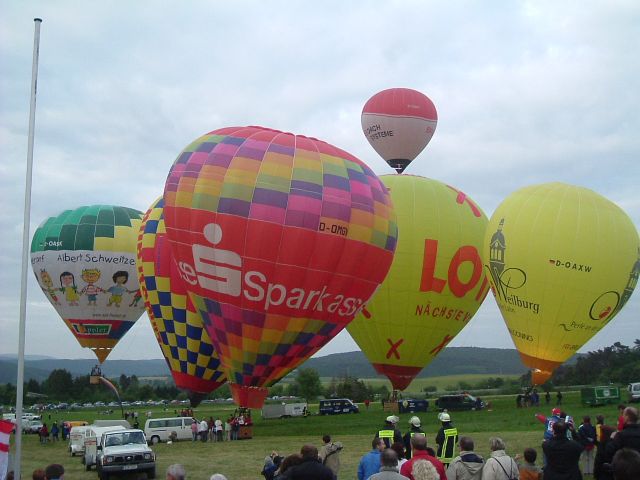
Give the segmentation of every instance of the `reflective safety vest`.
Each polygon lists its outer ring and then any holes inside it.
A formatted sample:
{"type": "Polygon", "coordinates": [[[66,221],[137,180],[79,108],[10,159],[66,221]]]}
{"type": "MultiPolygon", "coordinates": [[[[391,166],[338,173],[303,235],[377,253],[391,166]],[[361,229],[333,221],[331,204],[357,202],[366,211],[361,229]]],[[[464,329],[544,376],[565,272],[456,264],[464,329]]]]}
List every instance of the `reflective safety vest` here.
{"type": "Polygon", "coordinates": [[[457,442],[458,432],[456,428],[450,428],[444,430],[444,440],[441,451],[441,455],[437,457],[442,463],[447,465],[452,462],[452,461],[455,456],[455,449],[457,442]],[[446,453],[449,451],[449,454],[446,453]]]}
{"type": "Polygon", "coordinates": [[[384,440],[385,444],[388,448],[389,447],[393,444],[394,434],[395,433],[393,429],[383,429],[378,432],[378,437],[384,440]]]}

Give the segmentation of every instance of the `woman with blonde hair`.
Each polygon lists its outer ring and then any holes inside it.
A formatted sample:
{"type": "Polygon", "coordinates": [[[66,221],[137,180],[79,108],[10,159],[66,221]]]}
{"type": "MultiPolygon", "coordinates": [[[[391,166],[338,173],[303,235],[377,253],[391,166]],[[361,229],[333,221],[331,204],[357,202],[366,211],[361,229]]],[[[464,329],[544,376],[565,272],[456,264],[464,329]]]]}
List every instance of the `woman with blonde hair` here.
{"type": "Polygon", "coordinates": [[[491,437],[490,443],[491,456],[486,461],[482,471],[482,480],[519,480],[519,469],[517,464],[514,459],[507,455],[505,451],[506,446],[503,440],[498,437],[491,437]]]}
{"type": "Polygon", "coordinates": [[[413,464],[412,471],[412,475],[414,480],[439,480],[439,475],[436,469],[432,463],[426,460],[418,460],[413,464]]]}

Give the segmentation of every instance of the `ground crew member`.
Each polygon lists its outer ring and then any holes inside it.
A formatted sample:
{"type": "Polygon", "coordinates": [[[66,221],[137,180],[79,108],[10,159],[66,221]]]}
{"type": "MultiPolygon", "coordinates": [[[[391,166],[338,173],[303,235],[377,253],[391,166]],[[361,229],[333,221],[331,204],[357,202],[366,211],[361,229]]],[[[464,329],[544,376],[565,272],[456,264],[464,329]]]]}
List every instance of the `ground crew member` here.
{"type": "Polygon", "coordinates": [[[438,432],[436,437],[437,451],[437,458],[446,466],[448,466],[456,455],[455,451],[458,440],[458,430],[452,425],[450,415],[447,413],[441,413],[439,416],[442,426],[438,432]]]}
{"type": "Polygon", "coordinates": [[[411,459],[411,438],[417,433],[426,434],[421,428],[421,423],[419,417],[414,416],[409,419],[410,430],[404,435],[403,440],[405,448],[405,453],[406,459],[411,459]]]}
{"type": "Polygon", "coordinates": [[[397,429],[396,425],[399,420],[398,416],[392,415],[386,418],[385,424],[377,433],[374,438],[379,438],[383,440],[385,444],[385,448],[390,448],[392,444],[398,442],[402,443],[403,439],[400,430],[397,429]]]}

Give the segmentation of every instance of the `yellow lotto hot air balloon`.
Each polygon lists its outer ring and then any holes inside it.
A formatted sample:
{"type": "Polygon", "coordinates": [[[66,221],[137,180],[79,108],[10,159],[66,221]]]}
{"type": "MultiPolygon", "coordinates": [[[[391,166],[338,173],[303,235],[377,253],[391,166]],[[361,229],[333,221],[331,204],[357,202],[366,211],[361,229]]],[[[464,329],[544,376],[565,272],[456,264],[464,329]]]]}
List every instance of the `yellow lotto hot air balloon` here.
{"type": "Polygon", "coordinates": [[[492,216],[486,233],[483,253],[493,292],[508,329],[524,363],[533,370],[533,384],[541,384],[548,380],[554,369],[569,358],[612,319],[628,301],[636,285],[640,271],[638,232],[627,215],[611,201],[588,189],[560,183],[548,183],[520,189],[505,199],[492,216]]]}
{"type": "Polygon", "coordinates": [[[489,284],[484,274],[481,257],[481,251],[485,230],[488,220],[480,208],[463,193],[439,181],[412,175],[388,175],[380,177],[389,190],[397,214],[398,230],[398,243],[390,272],[365,309],[347,328],[378,373],[387,375],[395,390],[404,390],[421,370],[452,340],[469,321],[482,303],[489,289],[489,284]]]}

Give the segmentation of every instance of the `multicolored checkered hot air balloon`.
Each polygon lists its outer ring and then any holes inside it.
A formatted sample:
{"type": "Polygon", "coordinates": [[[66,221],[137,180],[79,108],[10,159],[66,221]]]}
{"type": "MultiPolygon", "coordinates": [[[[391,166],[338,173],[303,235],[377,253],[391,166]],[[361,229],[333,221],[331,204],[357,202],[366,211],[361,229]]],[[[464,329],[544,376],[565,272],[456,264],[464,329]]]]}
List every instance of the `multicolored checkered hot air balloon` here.
{"type": "Polygon", "coordinates": [[[316,352],[346,326],[361,309],[384,278],[392,262],[397,236],[395,217],[389,195],[379,178],[362,162],[346,152],[319,140],[259,127],[230,127],[211,132],[197,139],[181,152],[170,171],[164,191],[164,213],[167,231],[181,274],[194,304],[201,314],[228,378],[235,401],[242,406],[256,408],[261,407],[269,387],[316,352]]]}
{"type": "Polygon", "coordinates": [[[192,406],[196,407],[202,397],[216,389],[226,381],[220,367],[220,362],[200,316],[195,310],[189,298],[183,281],[180,275],[167,238],[163,214],[163,201],[161,197],[149,209],[144,216],[138,239],[138,260],[137,264],[141,289],[147,311],[159,345],[169,367],[177,387],[188,391],[192,406]]]}
{"type": "Polygon", "coordinates": [[[143,213],[130,208],[107,205],[92,205],[64,211],[59,216],[47,218],[36,231],[31,242],[31,262],[34,273],[43,291],[65,323],[83,347],[92,349],[100,362],[104,361],[115,346],[137,320],[144,310],[139,289],[136,267],[136,241],[143,213]]]}

